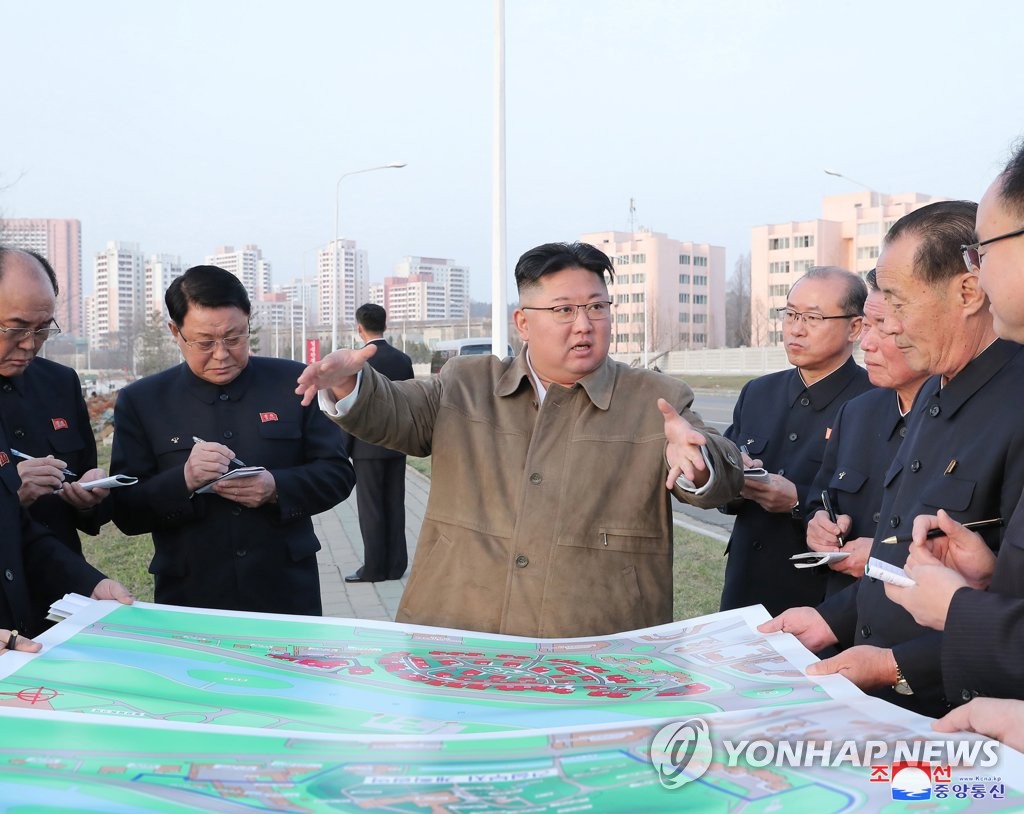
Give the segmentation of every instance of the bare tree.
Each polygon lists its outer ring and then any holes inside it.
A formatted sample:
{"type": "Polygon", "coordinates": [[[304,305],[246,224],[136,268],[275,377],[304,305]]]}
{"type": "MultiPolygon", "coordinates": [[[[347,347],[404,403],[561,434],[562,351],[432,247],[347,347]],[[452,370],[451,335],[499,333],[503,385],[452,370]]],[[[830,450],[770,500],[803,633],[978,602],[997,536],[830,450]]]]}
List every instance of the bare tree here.
{"type": "Polygon", "coordinates": [[[753,333],[751,314],[750,254],[744,254],[737,258],[726,294],[726,345],[730,347],[751,346],[753,333]]]}

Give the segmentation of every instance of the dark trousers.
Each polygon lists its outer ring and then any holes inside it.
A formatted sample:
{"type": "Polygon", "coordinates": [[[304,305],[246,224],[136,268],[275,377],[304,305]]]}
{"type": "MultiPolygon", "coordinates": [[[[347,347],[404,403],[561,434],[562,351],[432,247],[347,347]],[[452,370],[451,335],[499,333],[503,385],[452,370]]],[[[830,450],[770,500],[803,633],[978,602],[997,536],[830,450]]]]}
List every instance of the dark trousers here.
{"type": "Polygon", "coordinates": [[[405,532],[405,474],[406,460],[404,456],[395,458],[378,458],[356,459],[352,461],[356,476],[356,492],[359,523],[364,546],[364,564],[357,573],[366,581],[380,581],[401,578],[408,567],[408,557],[405,532]]]}

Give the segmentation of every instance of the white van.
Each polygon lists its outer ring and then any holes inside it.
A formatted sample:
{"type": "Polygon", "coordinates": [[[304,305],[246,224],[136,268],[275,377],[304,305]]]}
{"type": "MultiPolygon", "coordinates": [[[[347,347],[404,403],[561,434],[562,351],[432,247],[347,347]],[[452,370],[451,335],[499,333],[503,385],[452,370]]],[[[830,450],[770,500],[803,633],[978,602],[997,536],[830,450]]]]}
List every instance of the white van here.
{"type": "MultiPolygon", "coordinates": [[[[455,356],[474,355],[491,355],[492,339],[489,337],[473,337],[439,342],[431,357],[431,365],[430,370],[431,374],[436,374],[447,361],[455,356]]],[[[514,355],[510,344],[507,348],[507,356],[514,355]]]]}

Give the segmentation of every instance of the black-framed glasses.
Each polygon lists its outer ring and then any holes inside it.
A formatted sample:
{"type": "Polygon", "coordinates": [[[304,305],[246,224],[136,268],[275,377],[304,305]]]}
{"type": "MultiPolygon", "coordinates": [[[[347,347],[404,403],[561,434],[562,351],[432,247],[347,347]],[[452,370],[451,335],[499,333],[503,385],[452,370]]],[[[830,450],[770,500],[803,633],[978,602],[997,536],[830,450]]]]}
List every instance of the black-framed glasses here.
{"type": "Polygon", "coordinates": [[[600,321],[610,319],[612,301],[596,301],[591,303],[581,304],[564,304],[548,307],[535,307],[521,306],[522,310],[530,310],[547,311],[552,314],[556,322],[566,324],[575,322],[580,310],[586,313],[589,320],[594,321],[600,321]]]}
{"type": "Polygon", "coordinates": [[[55,320],[51,320],[51,325],[43,328],[35,329],[11,327],[0,325],[0,333],[2,333],[7,341],[17,344],[23,341],[27,338],[31,337],[34,342],[40,344],[46,341],[50,337],[60,333],[61,329],[55,320]]]}
{"type": "Polygon", "coordinates": [[[773,309],[778,316],[782,318],[784,323],[790,325],[795,324],[798,320],[802,321],[805,326],[812,328],[818,327],[823,324],[825,320],[842,319],[848,319],[860,316],[859,314],[848,314],[827,316],[812,312],[799,312],[787,307],[778,307],[773,309]]]}
{"type": "Polygon", "coordinates": [[[1017,236],[1024,235],[1024,227],[1017,230],[982,241],[971,244],[962,244],[961,249],[964,261],[968,271],[974,273],[980,270],[981,259],[981,255],[979,251],[980,247],[999,241],[1017,236]]]}
{"type": "Polygon", "coordinates": [[[230,351],[243,346],[248,340],[250,336],[250,331],[217,339],[207,339],[188,341],[179,330],[183,343],[191,349],[204,353],[212,352],[218,344],[230,351]]]}

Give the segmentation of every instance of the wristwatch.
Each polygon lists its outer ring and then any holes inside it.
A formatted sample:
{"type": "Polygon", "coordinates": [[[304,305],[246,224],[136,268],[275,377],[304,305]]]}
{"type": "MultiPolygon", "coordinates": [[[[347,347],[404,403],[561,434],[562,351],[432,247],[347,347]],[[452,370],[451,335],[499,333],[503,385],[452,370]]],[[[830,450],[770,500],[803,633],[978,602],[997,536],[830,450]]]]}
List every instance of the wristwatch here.
{"type": "Polygon", "coordinates": [[[896,683],[891,688],[898,694],[907,696],[914,695],[913,690],[904,676],[898,664],[896,666],[897,679],[896,683]]]}

